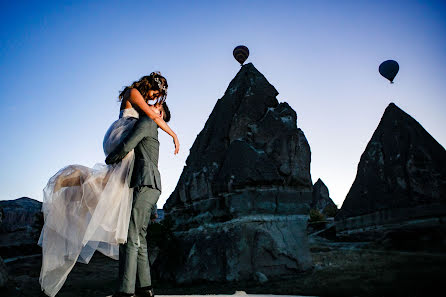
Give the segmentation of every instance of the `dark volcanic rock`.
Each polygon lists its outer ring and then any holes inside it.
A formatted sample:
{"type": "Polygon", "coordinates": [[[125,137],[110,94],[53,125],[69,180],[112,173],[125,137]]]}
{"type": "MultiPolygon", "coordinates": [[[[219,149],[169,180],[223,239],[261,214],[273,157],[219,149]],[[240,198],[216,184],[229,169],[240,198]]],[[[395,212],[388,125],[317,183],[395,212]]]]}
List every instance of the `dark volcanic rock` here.
{"type": "Polygon", "coordinates": [[[8,276],[7,269],[4,263],[2,258],[0,256],[0,288],[2,288],[6,286],[8,280],[8,276]]]}
{"type": "MultiPolygon", "coordinates": [[[[258,274],[262,274],[269,278],[276,279],[282,276],[290,276],[308,269],[311,263],[306,236],[306,231],[303,227],[306,223],[307,217],[299,217],[285,216],[277,218],[273,216],[262,215],[255,217],[247,217],[216,224],[208,224],[202,227],[176,232],[176,236],[179,240],[175,253],[182,253],[180,258],[182,262],[175,267],[174,280],[179,283],[186,283],[198,281],[229,282],[244,280],[258,280],[258,274]]],[[[161,256],[161,261],[168,258],[161,256]]]]}
{"type": "Polygon", "coordinates": [[[360,159],[356,177],[352,186],[345,199],[337,219],[361,215],[387,209],[404,208],[437,204],[443,208],[446,204],[446,151],[416,120],[392,103],[386,109],[379,124],[360,159]]]}
{"type": "Polygon", "coordinates": [[[313,189],[313,197],[311,205],[312,210],[313,209],[317,209],[317,210],[325,215],[328,215],[332,213],[334,209],[336,211],[337,207],[336,205],[329,196],[329,192],[327,187],[323,182],[321,179],[318,179],[316,183],[314,184],[313,189]]]}
{"type": "MultiPolygon", "coordinates": [[[[311,151],[304,134],[296,125],[297,115],[286,102],[279,104],[276,98],[277,91],[251,63],[243,67],[231,82],[223,97],[218,100],[202,131],[198,135],[191,149],[178,184],[164,206],[165,213],[175,218],[175,222],[184,228],[196,226],[203,222],[203,214],[208,212],[208,222],[228,219],[229,207],[224,196],[249,187],[273,188],[275,192],[288,187],[300,193],[309,193],[307,198],[311,199],[312,184],[310,172],[311,151]]],[[[271,209],[277,209],[279,201],[272,201],[271,209]]]]}
{"type": "Polygon", "coordinates": [[[439,234],[444,234],[446,227],[446,153],[443,147],[415,120],[392,103],[386,109],[380,123],[373,135],[361,157],[356,178],[335,221],[337,238],[344,241],[372,241],[379,246],[384,246],[389,249],[402,249],[432,251],[444,251],[446,243],[439,234]]]}
{"type": "Polygon", "coordinates": [[[311,151],[304,134],[297,126],[297,114],[287,103],[279,103],[276,98],[278,92],[251,63],[244,65],[230,84],[223,97],[218,100],[203,129],[196,138],[177,186],[164,206],[166,222],[171,225],[180,247],[177,252],[182,259],[173,272],[161,272],[182,283],[202,280],[221,281],[258,280],[260,275],[272,279],[312,268],[306,235],[306,226],[312,195],[312,184],[310,172],[311,151]]]}
{"type": "Polygon", "coordinates": [[[26,228],[31,227],[35,219],[35,215],[41,211],[42,203],[36,200],[27,197],[24,197],[13,200],[0,201],[0,208],[3,208],[3,215],[2,222],[0,226],[0,232],[12,232],[17,230],[26,228]]]}
{"type": "Polygon", "coordinates": [[[41,211],[41,202],[35,200],[30,198],[23,197],[15,200],[0,201],[0,205],[3,209],[3,220],[0,226],[0,253],[4,258],[34,254],[40,253],[40,248],[37,244],[38,237],[43,223],[43,217],[41,211]]]}

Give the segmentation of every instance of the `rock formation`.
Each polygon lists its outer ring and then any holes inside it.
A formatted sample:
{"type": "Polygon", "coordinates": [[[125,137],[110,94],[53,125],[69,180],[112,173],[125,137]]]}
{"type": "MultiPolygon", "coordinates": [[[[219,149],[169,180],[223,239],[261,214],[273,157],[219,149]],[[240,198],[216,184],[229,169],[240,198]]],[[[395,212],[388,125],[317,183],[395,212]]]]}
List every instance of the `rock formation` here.
{"type": "Polygon", "coordinates": [[[420,218],[432,218],[446,215],[446,151],[416,120],[392,103],[386,109],[379,124],[360,159],[356,177],[339,213],[336,217],[337,225],[337,230],[349,229],[394,222],[400,222],[411,219],[420,218]]]}
{"type": "Polygon", "coordinates": [[[0,233],[5,232],[11,232],[15,231],[19,229],[27,228],[31,226],[34,220],[35,215],[41,211],[41,207],[42,203],[36,200],[27,197],[24,197],[13,200],[0,201],[0,207],[3,209],[2,222],[0,226],[0,233]]]}
{"type": "Polygon", "coordinates": [[[329,196],[329,192],[327,187],[320,178],[313,186],[313,193],[312,198],[311,209],[316,209],[321,213],[327,216],[332,216],[331,214],[335,213],[337,209],[336,205],[329,196]]]}
{"type": "Polygon", "coordinates": [[[41,211],[41,202],[27,197],[23,197],[14,200],[0,201],[0,206],[3,210],[2,219],[0,226],[0,254],[5,258],[9,257],[35,254],[40,253],[40,247],[37,245],[38,235],[43,224],[43,219],[41,211]],[[40,225],[38,219],[41,218],[40,225]]]}
{"type": "Polygon", "coordinates": [[[180,242],[179,246],[184,260],[173,274],[176,282],[190,282],[200,280],[216,281],[263,280],[299,272],[312,268],[306,235],[306,226],[312,195],[312,183],[310,173],[310,148],[303,132],[297,126],[296,112],[286,103],[279,103],[276,98],[278,92],[251,63],[244,65],[229,85],[223,97],[218,100],[204,127],[195,140],[176,188],[164,206],[166,220],[170,222],[175,235],[180,242]]]}
{"type": "Polygon", "coordinates": [[[6,286],[8,279],[8,274],[7,269],[4,263],[2,258],[0,256],[0,288],[2,288],[6,286]]]}

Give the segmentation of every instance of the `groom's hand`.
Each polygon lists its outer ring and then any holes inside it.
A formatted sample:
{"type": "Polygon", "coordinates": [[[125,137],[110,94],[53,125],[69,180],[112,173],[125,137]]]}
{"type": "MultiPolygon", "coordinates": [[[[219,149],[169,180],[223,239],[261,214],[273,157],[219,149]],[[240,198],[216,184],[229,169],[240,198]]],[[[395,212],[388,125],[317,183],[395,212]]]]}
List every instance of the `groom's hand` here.
{"type": "Polygon", "coordinates": [[[155,222],[158,217],[158,213],[156,212],[154,213],[152,213],[151,218],[151,222],[155,222]]]}
{"type": "Polygon", "coordinates": [[[120,160],[114,152],[111,153],[106,157],[105,162],[108,166],[109,165],[114,164],[119,162],[120,160]]]}
{"type": "Polygon", "coordinates": [[[108,157],[110,156],[107,156],[106,160],[105,158],[105,163],[108,165],[113,164],[112,160],[108,157]]]}

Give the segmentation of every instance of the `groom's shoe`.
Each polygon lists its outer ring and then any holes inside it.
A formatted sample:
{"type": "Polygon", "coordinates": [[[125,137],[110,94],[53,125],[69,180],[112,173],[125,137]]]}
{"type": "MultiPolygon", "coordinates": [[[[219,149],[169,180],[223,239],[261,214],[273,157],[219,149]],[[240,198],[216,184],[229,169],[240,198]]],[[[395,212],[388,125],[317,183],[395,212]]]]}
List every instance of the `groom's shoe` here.
{"type": "Polygon", "coordinates": [[[113,297],[135,297],[135,295],[133,294],[119,292],[115,292],[112,296],[113,297]]]}
{"type": "Polygon", "coordinates": [[[135,293],[135,297],[154,297],[155,295],[153,289],[153,288],[149,287],[151,288],[136,288],[135,293]]]}

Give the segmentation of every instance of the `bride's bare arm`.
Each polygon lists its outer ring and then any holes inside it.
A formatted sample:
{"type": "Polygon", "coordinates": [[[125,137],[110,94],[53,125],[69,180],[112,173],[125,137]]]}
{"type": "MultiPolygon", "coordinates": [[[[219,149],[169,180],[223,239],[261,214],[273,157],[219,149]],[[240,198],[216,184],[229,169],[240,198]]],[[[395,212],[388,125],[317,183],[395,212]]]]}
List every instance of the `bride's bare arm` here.
{"type": "Polygon", "coordinates": [[[164,120],[155,112],[151,109],[137,89],[132,88],[128,91],[128,101],[133,105],[137,106],[159,126],[163,130],[172,137],[175,145],[175,150],[174,154],[178,153],[180,146],[179,141],[177,136],[164,120]]]}

